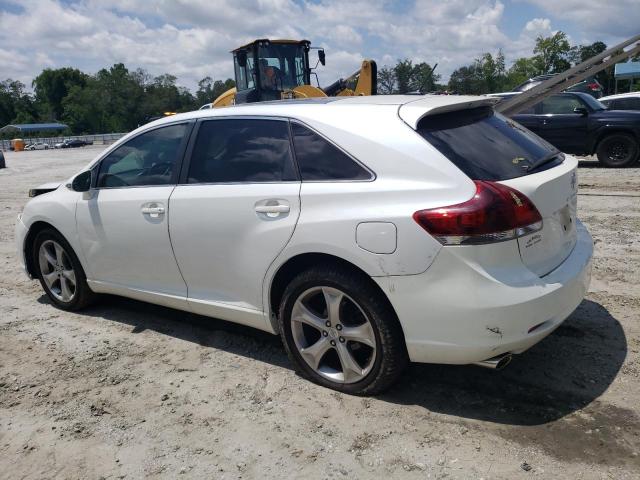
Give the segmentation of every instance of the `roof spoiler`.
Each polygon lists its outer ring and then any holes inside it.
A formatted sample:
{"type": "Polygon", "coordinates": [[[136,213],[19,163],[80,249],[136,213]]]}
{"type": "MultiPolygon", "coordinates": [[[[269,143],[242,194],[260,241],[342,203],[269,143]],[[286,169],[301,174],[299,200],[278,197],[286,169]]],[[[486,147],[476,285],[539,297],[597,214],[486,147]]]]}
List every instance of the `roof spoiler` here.
{"type": "Polygon", "coordinates": [[[495,97],[466,96],[431,95],[422,97],[417,100],[411,101],[400,106],[398,112],[399,117],[412,128],[416,129],[421,119],[427,116],[455,111],[487,106],[493,106],[502,100],[495,97]]]}

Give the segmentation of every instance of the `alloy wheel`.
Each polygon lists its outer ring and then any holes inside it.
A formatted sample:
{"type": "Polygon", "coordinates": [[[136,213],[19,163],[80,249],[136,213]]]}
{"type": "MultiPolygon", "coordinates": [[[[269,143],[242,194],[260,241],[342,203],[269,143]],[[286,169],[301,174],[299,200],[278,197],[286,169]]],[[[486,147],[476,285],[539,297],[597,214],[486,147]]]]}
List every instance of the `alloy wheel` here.
{"type": "Polygon", "coordinates": [[[70,259],[68,255],[60,244],[53,240],[46,240],[40,246],[38,255],[39,265],[43,280],[51,294],[60,301],[67,303],[72,301],[76,293],[76,274],[70,259]]]}
{"type": "Polygon", "coordinates": [[[359,305],[350,297],[338,289],[324,286],[317,286],[309,289],[300,294],[293,306],[291,317],[291,330],[297,350],[308,366],[321,376],[333,382],[346,384],[358,382],[366,377],[373,367],[377,352],[377,343],[372,323],[359,305]]]}

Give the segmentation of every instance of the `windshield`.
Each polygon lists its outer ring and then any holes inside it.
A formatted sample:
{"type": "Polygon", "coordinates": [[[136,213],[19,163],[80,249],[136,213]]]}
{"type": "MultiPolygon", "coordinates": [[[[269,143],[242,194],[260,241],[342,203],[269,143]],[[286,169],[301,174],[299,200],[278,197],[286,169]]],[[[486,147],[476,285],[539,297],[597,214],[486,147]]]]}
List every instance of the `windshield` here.
{"type": "Polygon", "coordinates": [[[550,168],[562,163],[563,157],[557,149],[519,124],[493,111],[490,106],[472,109],[462,110],[425,117],[418,125],[418,133],[472,179],[498,181],[519,177],[532,173],[533,167],[545,158],[553,158],[548,163],[544,162],[539,168],[534,168],[536,172],[550,168]]]}
{"type": "Polygon", "coordinates": [[[309,84],[308,73],[306,69],[306,53],[304,45],[296,44],[277,44],[273,43],[268,45],[263,45],[259,47],[259,59],[260,79],[262,88],[274,90],[288,90],[300,85],[309,84]]]}

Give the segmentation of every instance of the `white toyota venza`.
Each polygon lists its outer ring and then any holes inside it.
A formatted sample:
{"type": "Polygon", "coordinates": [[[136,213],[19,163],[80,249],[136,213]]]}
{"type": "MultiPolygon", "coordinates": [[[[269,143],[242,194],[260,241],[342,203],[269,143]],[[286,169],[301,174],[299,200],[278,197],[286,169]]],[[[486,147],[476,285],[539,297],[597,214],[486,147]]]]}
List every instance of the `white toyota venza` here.
{"type": "Polygon", "coordinates": [[[322,385],[348,393],[373,394],[390,386],[409,361],[503,367],[513,355],[524,351],[555,330],[581,302],[590,284],[592,238],[576,217],[577,162],[516,123],[494,112],[492,98],[453,96],[382,96],[265,103],[185,113],[160,120],[136,129],[97,157],[88,167],[62,185],[35,189],[17,223],[17,245],[28,275],[38,279],[55,306],[78,311],[101,293],[120,295],[238,323],[280,335],[292,361],[301,375],[322,385]]]}

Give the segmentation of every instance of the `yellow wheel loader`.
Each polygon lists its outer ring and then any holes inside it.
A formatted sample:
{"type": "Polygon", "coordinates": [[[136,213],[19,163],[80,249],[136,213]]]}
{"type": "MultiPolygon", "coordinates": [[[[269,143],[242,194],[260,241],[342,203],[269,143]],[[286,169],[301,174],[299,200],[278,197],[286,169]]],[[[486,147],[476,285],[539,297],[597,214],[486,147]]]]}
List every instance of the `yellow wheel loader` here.
{"type": "MultiPolygon", "coordinates": [[[[341,79],[322,89],[311,84],[311,75],[317,76],[309,64],[309,53],[312,48],[308,40],[279,40],[259,39],[233,50],[234,67],[236,86],[220,95],[212,104],[213,108],[237,104],[278,100],[336,96],[373,95],[377,94],[377,66],[374,60],[364,60],[360,69],[346,79],[341,79]]],[[[318,52],[318,62],[325,66],[325,51],[317,48],[318,52]]]]}

